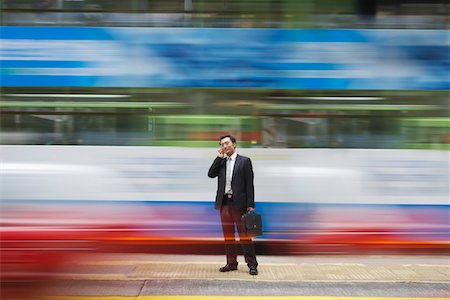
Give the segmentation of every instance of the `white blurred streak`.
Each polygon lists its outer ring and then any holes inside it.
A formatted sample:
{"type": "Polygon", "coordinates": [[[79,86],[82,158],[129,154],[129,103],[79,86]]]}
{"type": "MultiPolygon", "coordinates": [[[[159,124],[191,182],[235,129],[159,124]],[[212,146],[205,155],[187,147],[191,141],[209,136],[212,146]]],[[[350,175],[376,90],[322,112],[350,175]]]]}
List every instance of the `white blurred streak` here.
{"type": "Polygon", "coordinates": [[[334,168],[314,167],[271,167],[265,168],[262,171],[270,176],[284,176],[287,174],[294,177],[319,177],[317,178],[340,176],[355,177],[363,175],[360,172],[349,169],[334,168]]]}
{"type": "Polygon", "coordinates": [[[72,172],[81,173],[91,173],[96,171],[99,169],[94,167],[86,166],[81,166],[65,164],[42,164],[12,163],[6,163],[2,165],[0,169],[2,173],[13,174],[55,174],[74,173],[72,172]]]}
{"type": "MultiPolygon", "coordinates": [[[[111,200],[134,201],[213,201],[217,183],[205,175],[215,155],[214,149],[202,148],[152,147],[108,147],[2,146],[3,170],[1,195],[3,199],[14,200],[111,200]]],[[[255,176],[256,202],[323,203],[408,204],[448,204],[448,153],[443,151],[423,150],[372,150],[350,149],[238,149],[239,153],[252,159],[255,176]]]]}

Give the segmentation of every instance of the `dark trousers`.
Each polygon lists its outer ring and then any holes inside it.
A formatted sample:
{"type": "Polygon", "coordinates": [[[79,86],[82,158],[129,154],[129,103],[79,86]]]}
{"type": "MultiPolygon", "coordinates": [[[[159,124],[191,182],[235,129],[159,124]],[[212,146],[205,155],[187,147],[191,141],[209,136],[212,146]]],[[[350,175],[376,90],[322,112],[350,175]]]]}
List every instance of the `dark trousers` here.
{"type": "Polygon", "coordinates": [[[251,237],[246,235],[241,219],[242,214],[239,210],[228,203],[226,203],[228,199],[224,199],[225,202],[220,209],[220,214],[225,243],[225,248],[227,260],[227,264],[234,266],[237,266],[238,243],[240,244],[244,253],[245,261],[249,267],[258,265],[256,258],[253,242],[251,237]],[[239,234],[239,243],[235,237],[235,225],[239,234]]]}

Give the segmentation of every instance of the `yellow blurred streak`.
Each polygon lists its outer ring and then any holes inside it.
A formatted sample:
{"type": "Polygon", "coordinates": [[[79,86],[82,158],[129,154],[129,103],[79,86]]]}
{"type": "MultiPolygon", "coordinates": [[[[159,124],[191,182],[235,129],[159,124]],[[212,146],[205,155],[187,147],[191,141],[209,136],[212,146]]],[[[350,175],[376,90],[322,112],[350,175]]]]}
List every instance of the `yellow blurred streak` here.
{"type": "MultiPolygon", "coordinates": [[[[48,297],[41,300],[132,300],[130,299],[139,300],[259,300],[263,299],[278,300],[412,300],[410,299],[419,300],[429,300],[430,298],[421,298],[399,297],[351,297],[329,296],[201,296],[197,295],[191,296],[177,296],[166,295],[162,296],[148,296],[126,297],[112,297],[108,296],[106,297],[86,296],[48,297]]],[[[434,300],[448,300],[449,298],[432,298],[434,300]]]]}

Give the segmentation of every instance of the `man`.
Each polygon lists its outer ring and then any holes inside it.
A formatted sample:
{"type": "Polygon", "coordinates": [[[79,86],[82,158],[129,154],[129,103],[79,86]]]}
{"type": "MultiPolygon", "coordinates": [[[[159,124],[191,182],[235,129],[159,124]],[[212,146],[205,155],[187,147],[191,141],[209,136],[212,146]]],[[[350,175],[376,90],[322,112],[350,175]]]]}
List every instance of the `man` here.
{"type": "Polygon", "coordinates": [[[252,238],[246,234],[244,226],[242,225],[241,218],[245,213],[254,211],[254,178],[251,160],[247,157],[238,155],[236,151],[236,139],[230,135],[220,136],[220,148],[217,155],[210,168],[208,174],[210,178],[218,177],[218,185],[215,204],[215,208],[219,210],[224,237],[227,262],[226,266],[219,268],[220,272],[226,272],[236,270],[238,265],[237,258],[237,243],[235,239],[235,226],[237,227],[240,243],[244,251],[245,260],[249,268],[249,272],[252,276],[258,274],[256,257],[254,248],[252,238]]]}

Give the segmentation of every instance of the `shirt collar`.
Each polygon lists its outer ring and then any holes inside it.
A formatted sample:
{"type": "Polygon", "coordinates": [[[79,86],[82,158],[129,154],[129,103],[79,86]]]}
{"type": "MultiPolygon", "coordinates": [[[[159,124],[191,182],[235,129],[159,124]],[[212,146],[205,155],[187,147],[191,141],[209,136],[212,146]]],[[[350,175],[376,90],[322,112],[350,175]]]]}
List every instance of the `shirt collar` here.
{"type": "Polygon", "coordinates": [[[232,161],[235,161],[237,156],[237,152],[235,151],[230,157],[232,161]]]}

